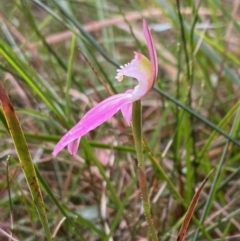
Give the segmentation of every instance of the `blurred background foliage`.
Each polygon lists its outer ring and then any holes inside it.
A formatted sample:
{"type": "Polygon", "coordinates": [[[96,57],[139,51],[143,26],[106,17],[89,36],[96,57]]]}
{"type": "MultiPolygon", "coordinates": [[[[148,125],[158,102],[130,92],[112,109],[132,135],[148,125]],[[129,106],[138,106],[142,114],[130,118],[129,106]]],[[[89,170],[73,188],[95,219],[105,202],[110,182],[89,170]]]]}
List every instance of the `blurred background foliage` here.
{"type": "MultiPolygon", "coordinates": [[[[158,54],[159,74],[154,90],[143,99],[143,134],[147,145],[145,153],[146,169],[153,220],[160,240],[175,240],[187,207],[200,183],[213,167],[215,170],[202,193],[195,215],[196,221],[192,221],[185,240],[238,240],[240,231],[239,180],[239,107],[240,27],[239,22],[240,4],[239,0],[186,0],[113,1],[101,0],[3,0],[0,4],[0,79],[7,91],[16,111],[27,141],[28,147],[37,170],[51,232],[55,240],[149,240],[146,223],[142,208],[136,173],[136,159],[131,128],[127,126],[120,113],[116,115],[107,122],[83,138],[78,156],[74,158],[65,149],[54,159],[51,153],[56,142],[91,107],[113,93],[119,93],[135,85],[137,81],[127,78],[119,84],[115,79],[116,69],[132,59],[135,51],[148,54],[142,30],[142,18],[147,20],[153,35],[158,54]],[[156,165],[157,161],[176,188],[178,195],[173,190],[156,165]],[[201,232],[197,231],[201,221],[202,225],[201,232]],[[182,196],[184,203],[177,196],[182,196]]],[[[1,240],[9,240],[7,234],[18,240],[45,240],[45,234],[36,211],[1,110],[0,115],[0,198],[0,231],[1,240]]]]}

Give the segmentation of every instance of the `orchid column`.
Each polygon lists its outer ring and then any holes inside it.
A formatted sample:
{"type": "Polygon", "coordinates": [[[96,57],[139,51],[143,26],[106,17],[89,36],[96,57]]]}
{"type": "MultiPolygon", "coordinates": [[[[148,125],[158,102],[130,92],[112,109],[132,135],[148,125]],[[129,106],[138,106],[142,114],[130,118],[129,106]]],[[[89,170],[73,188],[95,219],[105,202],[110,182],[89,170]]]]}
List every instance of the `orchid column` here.
{"type": "Polygon", "coordinates": [[[156,79],[158,70],[157,57],[152,37],[145,20],[143,20],[143,31],[146,39],[150,60],[140,53],[135,53],[135,57],[131,62],[120,67],[117,71],[116,79],[120,82],[123,80],[124,76],[135,78],[139,83],[132,89],[127,90],[126,92],[117,94],[109,97],[95,106],[86,113],[79,122],[68,131],[60,140],[56,145],[54,149],[53,154],[55,157],[66,145],[70,154],[75,155],[77,154],[79,144],[82,136],[99,126],[121,109],[122,114],[128,125],[130,125],[132,119],[132,126],[138,160],[139,180],[143,201],[143,205],[149,227],[154,241],[158,241],[152,222],[150,211],[145,173],[144,162],[142,151],[142,139],[141,104],[140,100],[152,89],[156,79]]]}

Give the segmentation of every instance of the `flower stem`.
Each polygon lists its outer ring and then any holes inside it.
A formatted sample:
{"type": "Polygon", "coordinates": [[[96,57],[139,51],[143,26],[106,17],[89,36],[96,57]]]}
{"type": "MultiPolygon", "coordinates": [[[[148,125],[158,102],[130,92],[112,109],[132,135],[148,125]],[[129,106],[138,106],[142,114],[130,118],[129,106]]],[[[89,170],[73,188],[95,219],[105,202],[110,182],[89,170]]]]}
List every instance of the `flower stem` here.
{"type": "Polygon", "coordinates": [[[142,115],[141,102],[140,100],[133,103],[132,123],[132,127],[136,150],[138,163],[138,176],[140,188],[142,196],[143,206],[146,218],[149,228],[151,236],[154,241],[158,241],[158,240],[153,223],[151,213],[149,200],[147,187],[147,183],[145,173],[145,168],[143,155],[142,140],[142,115]]]}

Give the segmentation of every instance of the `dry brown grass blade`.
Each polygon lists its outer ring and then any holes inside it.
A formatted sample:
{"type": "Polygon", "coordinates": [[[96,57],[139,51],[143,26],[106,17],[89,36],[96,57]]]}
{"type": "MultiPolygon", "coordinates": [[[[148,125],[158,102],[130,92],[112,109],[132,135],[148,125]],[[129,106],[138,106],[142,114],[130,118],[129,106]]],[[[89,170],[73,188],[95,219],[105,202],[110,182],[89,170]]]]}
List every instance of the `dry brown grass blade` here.
{"type": "Polygon", "coordinates": [[[214,169],[211,170],[211,171],[201,184],[199,188],[195,194],[192,200],[188,209],[181,227],[177,238],[177,241],[183,241],[188,227],[192,216],[195,208],[198,202],[200,195],[201,192],[204,186],[208,180],[214,169]]]}
{"type": "MultiPolygon", "coordinates": [[[[88,23],[84,24],[84,29],[89,32],[93,32],[102,29],[106,27],[117,25],[124,23],[126,20],[130,22],[137,21],[135,20],[140,20],[143,18],[151,17],[155,16],[155,17],[159,18],[163,16],[161,9],[151,8],[150,9],[141,11],[130,11],[125,13],[125,16],[119,15],[99,21],[92,21],[88,23]]],[[[73,33],[69,30],[65,30],[67,31],[63,31],[46,36],[46,42],[49,44],[55,44],[57,43],[65,40],[71,38],[71,37],[73,33]]],[[[199,15],[207,15],[212,14],[210,13],[212,12],[205,8],[201,8],[197,11],[199,15]]],[[[185,8],[181,10],[182,13],[187,15],[192,14],[192,9],[190,8],[185,8]]],[[[33,43],[31,42],[27,45],[29,49],[33,49],[37,47],[37,45],[41,43],[41,42],[37,43],[33,43]]],[[[16,37],[18,39],[21,41],[22,38],[18,37],[18,35],[15,35],[16,29],[13,33],[16,37]]],[[[220,12],[216,14],[219,16],[220,12]]]]}
{"type": "Polygon", "coordinates": [[[84,58],[85,60],[88,64],[92,70],[98,78],[109,94],[110,95],[114,95],[114,93],[112,89],[111,89],[107,83],[105,83],[105,82],[98,73],[97,71],[87,58],[83,53],[83,52],[79,50],[84,58]]]}

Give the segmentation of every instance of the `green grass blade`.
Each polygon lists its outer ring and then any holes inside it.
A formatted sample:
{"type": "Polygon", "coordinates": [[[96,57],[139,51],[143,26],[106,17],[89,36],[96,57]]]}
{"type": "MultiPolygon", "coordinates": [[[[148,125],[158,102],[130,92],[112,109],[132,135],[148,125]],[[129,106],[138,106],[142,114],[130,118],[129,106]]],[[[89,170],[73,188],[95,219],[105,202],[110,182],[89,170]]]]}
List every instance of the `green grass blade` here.
{"type": "Polygon", "coordinates": [[[67,78],[65,98],[66,105],[65,108],[66,116],[69,117],[70,115],[70,103],[69,92],[71,85],[72,74],[73,68],[74,55],[75,51],[76,41],[76,35],[74,34],[73,33],[72,38],[70,50],[70,53],[68,67],[67,78]]]}
{"type": "MultiPolygon", "coordinates": [[[[213,203],[214,197],[216,193],[217,189],[217,183],[219,179],[220,173],[221,173],[223,168],[223,164],[227,154],[229,145],[229,143],[230,145],[229,140],[225,145],[221,158],[217,167],[216,173],[214,177],[213,184],[212,182],[211,188],[209,194],[207,198],[206,204],[205,204],[203,212],[201,216],[200,223],[203,223],[209,211],[209,210],[213,203]]],[[[238,108],[235,119],[230,132],[230,136],[233,133],[235,128],[236,128],[236,124],[239,124],[239,117],[240,109],[238,108]]],[[[199,229],[197,229],[194,236],[193,241],[196,241],[198,237],[199,229]]]]}
{"type": "Polygon", "coordinates": [[[59,8],[64,15],[77,27],[82,34],[99,52],[105,59],[117,67],[119,67],[119,64],[117,63],[112,59],[109,56],[100,44],[93,38],[91,34],[88,33],[76,19],[73,15],[71,10],[67,2],[54,0],[55,3],[59,8]]]}
{"type": "Polygon", "coordinates": [[[183,109],[192,115],[196,118],[198,119],[211,128],[218,133],[222,135],[232,142],[238,146],[240,146],[240,142],[232,137],[227,133],[225,132],[216,125],[196,112],[192,109],[176,99],[172,96],[170,95],[166,92],[156,87],[154,89],[160,94],[167,98],[167,99],[171,101],[175,104],[183,109]]]}
{"type": "Polygon", "coordinates": [[[32,197],[34,203],[38,212],[39,217],[43,226],[47,240],[52,240],[47,217],[45,207],[42,196],[38,181],[32,160],[28,149],[27,144],[20,125],[12,105],[3,87],[2,83],[0,83],[0,100],[2,104],[3,112],[5,116],[8,126],[11,135],[18,155],[20,163],[28,184],[32,197]]]}
{"type": "Polygon", "coordinates": [[[78,216],[74,213],[69,210],[67,209],[69,208],[64,207],[55,196],[52,191],[51,188],[45,180],[44,178],[39,171],[37,167],[35,167],[35,170],[40,183],[53,202],[58,208],[64,217],[66,217],[66,220],[72,228],[74,228],[77,234],[79,239],[82,240],[83,237],[82,237],[81,233],[77,230],[76,223],[82,223],[80,224],[89,228],[98,234],[102,239],[105,238],[105,235],[100,228],[97,228],[96,226],[86,219],[78,215],[78,216]]]}
{"type": "Polygon", "coordinates": [[[34,70],[31,69],[29,65],[25,63],[21,60],[19,58],[12,50],[4,41],[0,40],[0,53],[8,62],[14,69],[26,82],[32,89],[46,104],[51,109],[63,120],[65,120],[65,118],[59,106],[56,102],[57,98],[57,96],[53,97],[49,89],[51,89],[51,87],[47,84],[39,79],[35,73],[34,70]],[[55,98],[55,99],[54,103],[49,97],[51,97],[55,98]],[[39,83],[44,86],[44,91],[42,86],[39,86],[39,83]],[[37,78],[34,81],[33,76],[37,78]],[[30,70],[30,73],[26,72],[30,70]]]}

